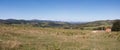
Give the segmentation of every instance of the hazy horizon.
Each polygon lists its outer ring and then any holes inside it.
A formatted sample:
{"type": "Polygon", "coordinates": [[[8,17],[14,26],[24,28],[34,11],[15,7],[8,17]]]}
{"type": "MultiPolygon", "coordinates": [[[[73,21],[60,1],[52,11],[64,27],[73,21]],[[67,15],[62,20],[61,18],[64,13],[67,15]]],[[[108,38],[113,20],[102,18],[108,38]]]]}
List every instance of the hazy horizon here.
{"type": "Polygon", "coordinates": [[[83,21],[81,22],[87,21],[87,22],[91,21],[102,20],[109,20],[120,19],[120,0],[0,0],[0,19],[21,19],[30,20],[34,19],[43,20],[61,21],[74,22],[79,22],[83,21]]]}

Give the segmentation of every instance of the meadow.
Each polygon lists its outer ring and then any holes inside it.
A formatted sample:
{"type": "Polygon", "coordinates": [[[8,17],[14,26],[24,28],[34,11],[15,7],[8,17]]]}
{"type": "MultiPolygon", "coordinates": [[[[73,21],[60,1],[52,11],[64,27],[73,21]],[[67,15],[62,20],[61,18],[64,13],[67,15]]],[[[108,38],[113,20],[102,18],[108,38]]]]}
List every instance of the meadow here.
{"type": "Polygon", "coordinates": [[[101,32],[93,33],[92,30],[87,30],[71,29],[65,29],[49,28],[42,28],[38,27],[26,26],[14,26],[4,25],[0,25],[0,50],[120,50],[120,34],[119,34],[120,32],[112,32],[108,33],[103,31],[104,32],[101,32]]]}

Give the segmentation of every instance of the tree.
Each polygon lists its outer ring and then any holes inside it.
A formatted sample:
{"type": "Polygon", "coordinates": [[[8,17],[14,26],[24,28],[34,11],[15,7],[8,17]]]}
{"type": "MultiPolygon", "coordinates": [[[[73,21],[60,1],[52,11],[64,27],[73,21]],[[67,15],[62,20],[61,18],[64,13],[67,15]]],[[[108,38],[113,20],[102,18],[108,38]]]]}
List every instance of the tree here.
{"type": "Polygon", "coordinates": [[[112,31],[120,31],[120,20],[115,20],[115,22],[114,22],[112,27],[112,31]]]}

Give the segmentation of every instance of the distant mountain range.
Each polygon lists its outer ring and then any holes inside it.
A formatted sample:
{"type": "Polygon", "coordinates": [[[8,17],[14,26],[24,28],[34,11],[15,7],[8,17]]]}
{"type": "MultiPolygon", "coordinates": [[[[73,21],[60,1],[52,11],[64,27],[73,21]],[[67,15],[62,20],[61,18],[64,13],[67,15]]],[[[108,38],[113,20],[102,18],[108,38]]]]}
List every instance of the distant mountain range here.
{"type": "Polygon", "coordinates": [[[83,27],[90,27],[101,26],[105,26],[110,25],[108,26],[113,25],[111,24],[115,21],[113,20],[102,20],[90,22],[67,22],[57,21],[43,20],[23,20],[9,19],[5,19],[7,20],[0,19],[0,24],[6,24],[10,25],[14,24],[18,25],[16,24],[27,24],[37,27],[55,27],[59,28],[57,27],[62,28],[60,27],[65,28],[70,28],[83,27]]]}
{"type": "Polygon", "coordinates": [[[72,25],[70,23],[66,22],[57,21],[43,20],[23,20],[9,19],[5,19],[7,20],[0,19],[0,24],[1,24],[14,25],[12,24],[16,25],[20,24],[27,25],[25,24],[30,25],[37,27],[62,27],[68,25],[66,26],[72,25]]]}

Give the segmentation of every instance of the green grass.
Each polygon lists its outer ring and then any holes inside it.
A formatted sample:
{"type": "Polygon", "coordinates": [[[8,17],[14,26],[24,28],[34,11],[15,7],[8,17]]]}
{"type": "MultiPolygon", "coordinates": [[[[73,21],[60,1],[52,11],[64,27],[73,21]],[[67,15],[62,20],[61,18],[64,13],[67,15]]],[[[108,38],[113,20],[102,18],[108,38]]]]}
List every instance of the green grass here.
{"type": "Polygon", "coordinates": [[[85,30],[69,29],[57,29],[53,28],[55,29],[49,28],[40,28],[28,26],[20,26],[22,27],[18,26],[0,26],[0,50],[120,50],[120,34],[119,34],[120,32],[114,32],[108,33],[104,32],[92,33],[92,31],[90,30],[85,30]]]}

